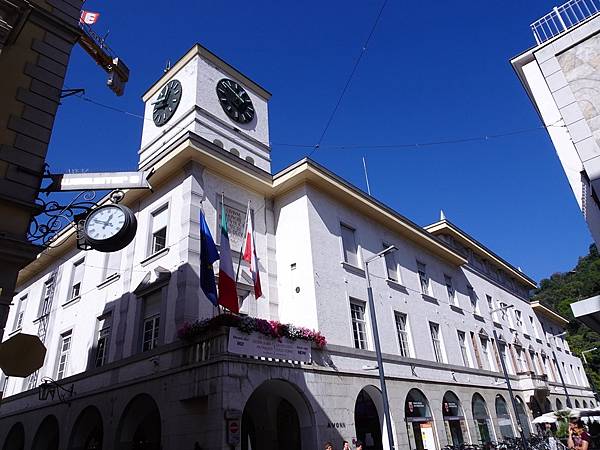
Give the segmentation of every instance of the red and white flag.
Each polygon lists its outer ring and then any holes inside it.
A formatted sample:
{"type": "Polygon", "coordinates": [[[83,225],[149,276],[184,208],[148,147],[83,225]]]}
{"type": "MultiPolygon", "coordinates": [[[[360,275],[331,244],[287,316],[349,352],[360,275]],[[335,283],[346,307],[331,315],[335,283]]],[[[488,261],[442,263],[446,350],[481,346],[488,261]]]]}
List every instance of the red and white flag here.
{"type": "Polygon", "coordinates": [[[80,19],[80,23],[91,25],[95,24],[99,18],[100,14],[101,13],[82,10],[81,13],[80,19]]]}
{"type": "Polygon", "coordinates": [[[249,208],[248,207],[247,218],[246,234],[243,249],[243,260],[249,262],[254,286],[255,299],[257,299],[262,296],[260,277],[256,253],[253,225],[249,208]]]}

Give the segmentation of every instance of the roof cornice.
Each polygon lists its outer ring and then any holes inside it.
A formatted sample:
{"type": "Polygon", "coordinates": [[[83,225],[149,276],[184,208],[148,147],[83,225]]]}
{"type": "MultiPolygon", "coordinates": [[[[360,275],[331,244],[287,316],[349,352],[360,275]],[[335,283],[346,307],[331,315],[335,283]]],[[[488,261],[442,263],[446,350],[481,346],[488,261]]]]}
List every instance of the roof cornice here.
{"type": "Polygon", "coordinates": [[[445,233],[450,235],[456,240],[466,246],[474,250],[497,265],[517,279],[522,283],[532,288],[537,288],[537,283],[529,277],[489,249],[468,234],[446,219],[444,219],[423,228],[434,235],[445,233]]]}
{"type": "Polygon", "coordinates": [[[531,306],[534,312],[544,316],[550,320],[562,326],[565,326],[569,324],[569,320],[568,320],[550,309],[542,304],[538,301],[531,302],[531,306]]]}

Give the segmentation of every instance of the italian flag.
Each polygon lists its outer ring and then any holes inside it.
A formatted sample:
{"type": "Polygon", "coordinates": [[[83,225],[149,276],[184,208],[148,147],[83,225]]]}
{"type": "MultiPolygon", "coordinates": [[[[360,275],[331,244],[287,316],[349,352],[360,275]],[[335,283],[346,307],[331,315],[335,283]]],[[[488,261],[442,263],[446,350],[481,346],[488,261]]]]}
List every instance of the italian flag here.
{"type": "Polygon", "coordinates": [[[239,306],[236,285],[229,240],[226,214],[223,202],[222,201],[221,222],[220,259],[219,270],[219,278],[218,282],[219,292],[218,303],[231,311],[235,313],[239,313],[239,306]]]}
{"type": "Polygon", "coordinates": [[[243,254],[243,259],[249,263],[254,285],[255,298],[257,299],[262,296],[262,293],[256,251],[254,236],[253,225],[251,217],[250,210],[248,210],[247,217],[246,235],[244,243],[243,254]]]}

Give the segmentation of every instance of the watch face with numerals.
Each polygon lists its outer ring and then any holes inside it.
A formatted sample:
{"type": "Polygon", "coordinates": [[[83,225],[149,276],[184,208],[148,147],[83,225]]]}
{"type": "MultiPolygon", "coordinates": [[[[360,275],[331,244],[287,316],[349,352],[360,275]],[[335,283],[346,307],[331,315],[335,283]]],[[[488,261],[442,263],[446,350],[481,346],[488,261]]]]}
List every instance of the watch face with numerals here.
{"type": "Polygon", "coordinates": [[[175,112],[181,100],[182,92],[182,86],[180,81],[174,79],[168,82],[161,90],[156,100],[151,104],[155,106],[152,114],[155,125],[159,127],[168,122],[175,112]]]}
{"type": "Polygon", "coordinates": [[[217,83],[216,90],[222,108],[229,117],[236,122],[243,124],[251,122],[255,115],[254,107],[249,96],[242,86],[232,80],[224,78],[217,83]]]}

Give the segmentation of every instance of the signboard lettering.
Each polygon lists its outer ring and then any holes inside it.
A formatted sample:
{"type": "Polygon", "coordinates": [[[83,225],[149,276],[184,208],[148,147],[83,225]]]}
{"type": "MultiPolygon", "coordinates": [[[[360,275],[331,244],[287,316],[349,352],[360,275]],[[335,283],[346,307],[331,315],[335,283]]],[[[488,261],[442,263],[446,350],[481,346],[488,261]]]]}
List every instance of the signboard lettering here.
{"type": "Polygon", "coordinates": [[[235,328],[230,328],[229,335],[228,352],[230,353],[251,356],[271,358],[306,362],[310,362],[311,358],[311,348],[310,343],[302,340],[291,340],[287,338],[275,339],[256,333],[247,334],[235,328]]]}

